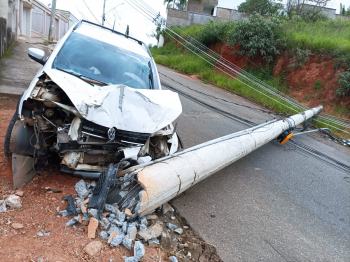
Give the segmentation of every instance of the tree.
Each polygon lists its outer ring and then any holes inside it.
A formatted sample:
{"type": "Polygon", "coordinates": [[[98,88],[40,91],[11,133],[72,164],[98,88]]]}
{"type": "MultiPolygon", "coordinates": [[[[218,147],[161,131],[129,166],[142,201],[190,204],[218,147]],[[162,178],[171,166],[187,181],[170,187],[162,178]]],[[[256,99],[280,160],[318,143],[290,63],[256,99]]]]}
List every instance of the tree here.
{"type": "Polygon", "coordinates": [[[326,13],[325,15],[322,9],[326,7],[330,0],[287,0],[286,7],[286,12],[289,17],[296,15],[307,21],[326,20],[324,19],[327,19],[326,13]]]}
{"type": "Polygon", "coordinates": [[[350,8],[349,6],[347,10],[344,4],[343,6],[341,2],[340,5],[340,15],[345,16],[350,16],[350,8]]]}
{"type": "Polygon", "coordinates": [[[265,15],[270,16],[277,13],[278,11],[283,9],[283,5],[281,3],[277,3],[273,1],[269,0],[246,0],[246,2],[241,3],[238,7],[238,11],[240,12],[256,14],[265,15]]]}
{"type": "Polygon", "coordinates": [[[279,19],[274,16],[271,17],[271,19],[266,19],[262,16],[258,14],[255,14],[250,17],[248,21],[244,20],[238,22],[234,28],[229,38],[229,43],[231,46],[239,44],[240,48],[239,54],[250,56],[248,57],[253,57],[259,54],[269,63],[272,62],[274,57],[280,54],[282,49],[286,46],[286,39],[282,35],[282,27],[279,19]]]}
{"type": "MultiPolygon", "coordinates": [[[[166,4],[169,9],[172,6],[173,9],[184,10],[186,10],[188,2],[188,0],[164,0],[164,4],[166,4]]],[[[201,3],[202,0],[200,0],[201,3]]]]}
{"type": "Polygon", "coordinates": [[[161,33],[162,35],[164,30],[163,27],[165,24],[165,22],[164,21],[160,21],[157,25],[156,30],[152,32],[153,33],[147,36],[155,38],[157,39],[157,44],[158,44],[161,33]]]}

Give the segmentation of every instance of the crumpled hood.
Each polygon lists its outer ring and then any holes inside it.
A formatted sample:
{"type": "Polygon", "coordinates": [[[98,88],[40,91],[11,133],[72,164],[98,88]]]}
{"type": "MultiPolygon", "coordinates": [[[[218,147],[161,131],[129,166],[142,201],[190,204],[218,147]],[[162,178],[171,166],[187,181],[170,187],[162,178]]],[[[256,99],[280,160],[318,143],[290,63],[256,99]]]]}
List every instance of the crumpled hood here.
{"type": "Polygon", "coordinates": [[[135,132],[146,133],[153,133],[173,122],[182,113],[182,106],[178,94],[167,90],[144,90],[131,88],[125,85],[93,86],[74,76],[55,69],[48,69],[44,71],[68,96],[82,117],[92,122],[109,128],[114,127],[118,129],[135,132]]]}

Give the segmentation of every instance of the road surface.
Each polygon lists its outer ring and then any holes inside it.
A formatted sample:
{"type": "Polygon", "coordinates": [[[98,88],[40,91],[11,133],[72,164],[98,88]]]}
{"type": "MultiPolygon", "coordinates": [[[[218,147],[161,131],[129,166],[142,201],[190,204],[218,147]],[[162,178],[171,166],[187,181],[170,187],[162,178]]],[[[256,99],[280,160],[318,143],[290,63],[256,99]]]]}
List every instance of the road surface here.
{"type": "MultiPolygon", "coordinates": [[[[275,142],[271,142],[191,188],[172,201],[180,214],[205,241],[215,246],[221,258],[226,261],[350,261],[350,191],[349,174],[290,146],[283,146],[275,142]]],[[[178,119],[178,130],[187,148],[209,140],[248,128],[246,124],[230,119],[181,95],[180,97],[183,107],[183,113],[178,119]]],[[[247,109],[202,95],[190,90],[185,86],[234,102],[259,108],[259,106],[224,90],[202,83],[198,80],[182,75],[162,66],[158,66],[161,79],[175,88],[211,105],[256,123],[262,123],[273,118],[270,115],[247,109]]],[[[350,149],[323,138],[319,133],[295,137],[295,139],[346,164],[350,164],[350,149]]]]}

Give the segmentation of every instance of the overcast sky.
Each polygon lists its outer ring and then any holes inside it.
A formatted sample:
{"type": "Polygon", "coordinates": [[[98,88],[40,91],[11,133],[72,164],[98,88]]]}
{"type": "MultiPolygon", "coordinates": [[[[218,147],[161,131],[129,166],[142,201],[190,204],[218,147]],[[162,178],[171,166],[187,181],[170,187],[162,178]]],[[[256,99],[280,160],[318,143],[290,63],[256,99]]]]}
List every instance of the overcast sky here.
{"type": "MultiPolygon", "coordinates": [[[[137,11],[124,0],[106,0],[106,19],[105,26],[112,27],[115,20],[115,30],[125,33],[127,25],[129,25],[130,31],[130,35],[145,42],[147,44],[156,44],[156,40],[147,36],[155,29],[155,27],[152,22],[137,11]]],[[[103,4],[103,0],[57,0],[56,8],[69,11],[79,19],[86,19],[97,23],[96,18],[100,24],[102,20],[103,4]],[[91,13],[87,7],[87,6],[91,9],[91,13]]],[[[159,12],[164,17],[166,17],[166,6],[163,4],[164,0],[143,0],[158,13],[159,12]]],[[[236,9],[239,4],[246,0],[219,0],[219,6],[232,9],[236,9]]],[[[339,5],[341,2],[345,3],[350,0],[332,0],[328,7],[337,9],[337,13],[339,13],[339,5]]],[[[51,0],[39,0],[47,5],[51,3],[51,0]]]]}

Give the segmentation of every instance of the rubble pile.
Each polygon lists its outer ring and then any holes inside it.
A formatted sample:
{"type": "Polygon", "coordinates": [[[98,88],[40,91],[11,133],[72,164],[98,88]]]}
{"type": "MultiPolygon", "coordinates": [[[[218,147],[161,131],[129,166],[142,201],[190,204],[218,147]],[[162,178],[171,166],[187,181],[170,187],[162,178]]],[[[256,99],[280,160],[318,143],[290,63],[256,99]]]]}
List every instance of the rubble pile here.
{"type": "MultiPolygon", "coordinates": [[[[174,262],[181,261],[201,261],[205,262],[209,261],[222,262],[216,253],[216,249],[200,240],[186,225],[182,225],[176,218],[175,210],[167,203],[143,217],[139,217],[137,214],[139,203],[139,196],[143,189],[134,190],[137,186],[131,182],[124,178],[124,182],[119,180],[119,190],[128,187],[130,188],[123,193],[119,192],[123,200],[113,204],[105,203],[102,209],[102,214],[98,216],[99,210],[88,206],[95,193],[94,188],[100,187],[94,182],[88,183],[81,179],[74,187],[78,195],[74,200],[72,194],[62,198],[68,202],[69,206],[64,210],[58,213],[64,217],[71,216],[65,226],[74,227],[79,224],[87,226],[88,236],[91,240],[98,237],[112,248],[114,248],[120,245],[133,252],[133,256],[129,257],[122,257],[128,262],[135,262],[145,258],[145,244],[152,248],[160,248],[168,254],[170,261],[174,262]]],[[[96,247],[99,241],[92,241],[91,244],[94,248],[84,249],[87,254],[95,254],[96,247]]],[[[149,256],[152,259],[158,259],[158,257],[149,256]]]]}
{"type": "MultiPolygon", "coordinates": [[[[125,259],[129,262],[141,260],[145,253],[144,243],[148,242],[152,247],[159,246],[159,241],[157,238],[161,236],[163,228],[159,223],[153,223],[149,221],[158,216],[149,215],[141,218],[136,214],[132,214],[131,210],[135,210],[138,203],[134,200],[138,198],[133,198],[129,201],[123,201],[124,212],[119,210],[117,204],[104,204],[103,212],[99,217],[97,209],[87,207],[93,195],[93,189],[97,186],[95,182],[88,183],[81,179],[75,186],[75,189],[79,197],[74,200],[72,194],[62,198],[68,201],[69,206],[64,210],[58,213],[65,217],[72,215],[74,216],[66,223],[66,226],[74,226],[77,224],[88,225],[88,238],[93,239],[98,236],[109,244],[113,248],[122,245],[131,251],[134,248],[134,256],[125,259]],[[124,203],[127,203],[127,209],[124,203]]],[[[124,182],[122,188],[127,186],[129,182],[124,182]]]]}

